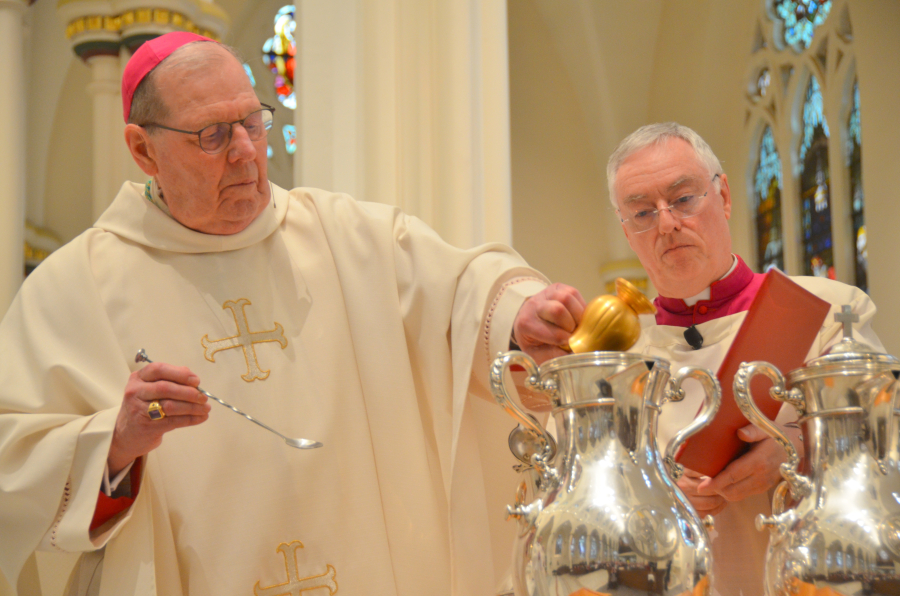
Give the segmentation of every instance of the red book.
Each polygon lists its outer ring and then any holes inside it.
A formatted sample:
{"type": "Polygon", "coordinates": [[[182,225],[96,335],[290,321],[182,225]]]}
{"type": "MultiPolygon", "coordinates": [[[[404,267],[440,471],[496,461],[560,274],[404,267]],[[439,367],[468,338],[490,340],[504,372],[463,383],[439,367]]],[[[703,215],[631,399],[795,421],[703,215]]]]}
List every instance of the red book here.
{"type": "MultiPolygon", "coordinates": [[[[830,304],[799,286],[778,270],[770,270],[766,275],[729,350],[717,374],[722,390],[721,406],[712,422],[688,440],[679,451],[676,460],[688,468],[711,477],[715,476],[733,460],[747,449],[748,445],[737,436],[737,431],[749,423],[740,410],[734,398],[733,379],[742,362],[765,361],[775,366],[784,375],[804,365],[804,361],[830,309],[830,304]]],[[[751,382],[751,394],[762,413],[771,419],[776,417],[782,405],[769,396],[770,381],[766,376],[756,375],[751,382]]]]}

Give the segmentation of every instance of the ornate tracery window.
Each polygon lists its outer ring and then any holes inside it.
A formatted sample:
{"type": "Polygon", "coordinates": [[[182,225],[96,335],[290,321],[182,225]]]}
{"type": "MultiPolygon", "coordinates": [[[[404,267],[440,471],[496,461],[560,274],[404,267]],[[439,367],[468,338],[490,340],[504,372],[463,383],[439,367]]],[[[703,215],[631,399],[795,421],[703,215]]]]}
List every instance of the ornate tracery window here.
{"type": "Polygon", "coordinates": [[[856,77],[848,0],[761,0],[747,82],[747,121],[749,167],[748,192],[753,215],[757,251],[756,268],[760,271],[776,266],[791,274],[815,275],[837,279],[866,288],[866,232],[864,222],[864,197],[860,163],[861,141],[859,122],[859,86],[856,77]]]}
{"type": "Polygon", "coordinates": [[[831,0],[772,0],[771,5],[771,11],[774,15],[774,25],[775,35],[782,39],[784,43],[798,51],[802,51],[810,46],[816,28],[824,22],[828,16],[832,4],[831,0]]]}

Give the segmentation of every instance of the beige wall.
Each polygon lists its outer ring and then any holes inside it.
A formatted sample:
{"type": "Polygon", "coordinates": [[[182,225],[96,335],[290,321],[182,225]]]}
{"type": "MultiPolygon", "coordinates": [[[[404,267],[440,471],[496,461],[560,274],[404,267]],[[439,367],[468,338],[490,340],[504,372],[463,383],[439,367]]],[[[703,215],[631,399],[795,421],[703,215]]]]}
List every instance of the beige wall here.
{"type": "Polygon", "coordinates": [[[93,187],[92,174],[92,142],[93,120],[91,99],[86,89],[91,80],[89,67],[72,55],[72,59],[64,61],[66,76],[63,81],[58,103],[49,106],[47,114],[52,124],[45,160],[34,164],[35,174],[42,182],[29,187],[29,200],[40,200],[43,206],[41,217],[44,226],[58,234],[63,241],[67,242],[93,224],[92,206],[93,187]]]}
{"type": "Polygon", "coordinates": [[[511,128],[512,150],[513,245],[530,263],[553,279],[576,286],[588,297],[602,293],[597,268],[608,256],[604,239],[609,210],[602,193],[603,169],[592,146],[588,130],[571,81],[553,45],[546,27],[533,3],[513,1],[509,5],[511,128]]]}
{"type": "Polygon", "coordinates": [[[900,3],[895,0],[855,0],[849,4],[853,27],[859,77],[863,151],[863,185],[866,197],[866,220],[868,240],[870,294],[879,306],[875,327],[890,354],[900,355],[900,300],[898,265],[900,254],[900,235],[896,232],[900,219],[900,202],[898,198],[898,180],[900,176],[900,152],[897,147],[900,136],[900,102],[900,70],[897,66],[897,58],[900,54],[900,3]]]}

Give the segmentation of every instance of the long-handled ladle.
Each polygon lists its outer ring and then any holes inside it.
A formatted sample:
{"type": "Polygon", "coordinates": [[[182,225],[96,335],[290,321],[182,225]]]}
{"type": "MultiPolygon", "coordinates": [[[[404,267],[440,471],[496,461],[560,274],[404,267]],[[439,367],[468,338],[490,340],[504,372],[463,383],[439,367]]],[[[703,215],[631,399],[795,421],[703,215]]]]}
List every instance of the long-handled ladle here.
{"type": "MultiPolygon", "coordinates": [[[[215,401],[250,421],[262,427],[280,437],[290,446],[300,449],[314,449],[324,446],[321,442],[300,438],[289,438],[256,419],[197,386],[197,390],[208,398],[215,401]]],[[[136,355],[135,362],[145,362],[149,363],[153,362],[147,355],[144,349],[140,349],[136,355]]]]}

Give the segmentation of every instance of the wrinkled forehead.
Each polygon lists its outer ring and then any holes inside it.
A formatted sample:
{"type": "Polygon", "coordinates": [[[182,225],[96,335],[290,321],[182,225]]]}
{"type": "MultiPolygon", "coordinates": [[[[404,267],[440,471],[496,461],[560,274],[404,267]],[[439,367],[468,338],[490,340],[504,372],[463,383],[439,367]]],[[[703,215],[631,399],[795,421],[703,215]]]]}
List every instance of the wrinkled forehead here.
{"type": "Polygon", "coordinates": [[[235,103],[241,107],[240,113],[258,106],[258,99],[242,65],[231,53],[216,44],[194,44],[180,49],[170,57],[168,61],[160,65],[155,81],[159,93],[173,114],[200,114],[212,119],[237,118],[243,114],[232,114],[229,110],[235,103]],[[222,109],[227,113],[219,113],[222,109]]]}
{"type": "Polygon", "coordinates": [[[158,65],[155,73],[157,84],[161,84],[164,79],[171,79],[175,85],[185,84],[191,82],[196,78],[223,69],[231,61],[240,66],[236,58],[218,43],[192,43],[179,48],[158,65]]]}
{"type": "Polygon", "coordinates": [[[691,145],[680,139],[669,139],[660,143],[655,143],[635,152],[623,161],[616,173],[614,189],[617,201],[623,204],[637,200],[663,198],[680,192],[698,190],[709,182],[710,176],[705,165],[699,158],[691,145]]]}

